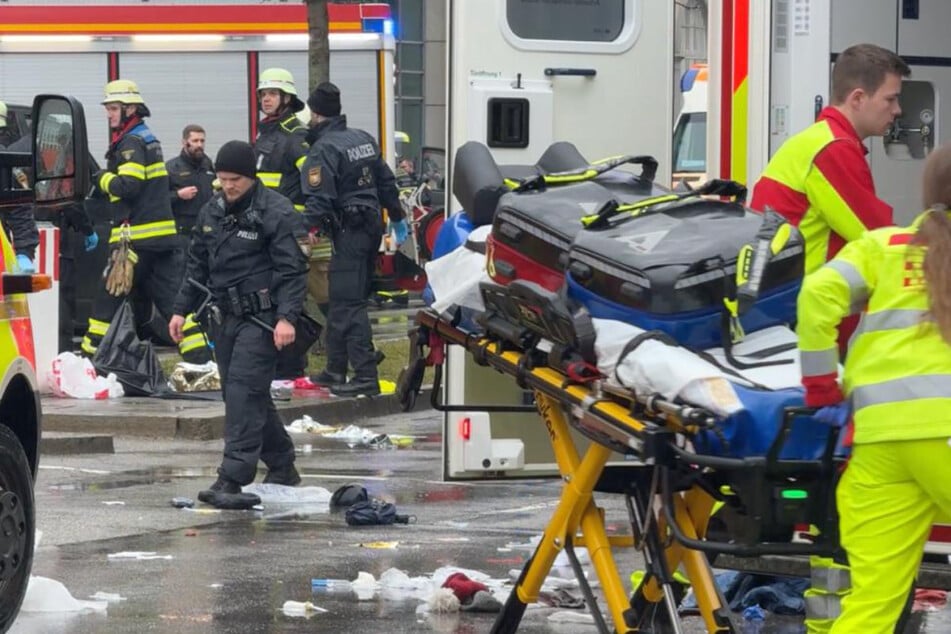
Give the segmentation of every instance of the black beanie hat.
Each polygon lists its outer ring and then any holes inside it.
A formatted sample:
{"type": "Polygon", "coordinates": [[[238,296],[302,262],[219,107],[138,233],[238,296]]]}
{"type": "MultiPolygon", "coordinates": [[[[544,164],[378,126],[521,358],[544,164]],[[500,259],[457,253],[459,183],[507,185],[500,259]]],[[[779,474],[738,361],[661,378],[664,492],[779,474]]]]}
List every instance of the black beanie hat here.
{"type": "Polygon", "coordinates": [[[309,98],[307,103],[312,112],[328,117],[332,117],[340,115],[341,109],[340,96],[340,92],[337,86],[329,82],[323,82],[317,86],[309,98]]]}
{"type": "Polygon", "coordinates": [[[238,140],[233,140],[224,144],[218,152],[215,163],[215,171],[229,172],[249,177],[253,179],[256,178],[256,162],[253,148],[249,143],[238,140]]]}

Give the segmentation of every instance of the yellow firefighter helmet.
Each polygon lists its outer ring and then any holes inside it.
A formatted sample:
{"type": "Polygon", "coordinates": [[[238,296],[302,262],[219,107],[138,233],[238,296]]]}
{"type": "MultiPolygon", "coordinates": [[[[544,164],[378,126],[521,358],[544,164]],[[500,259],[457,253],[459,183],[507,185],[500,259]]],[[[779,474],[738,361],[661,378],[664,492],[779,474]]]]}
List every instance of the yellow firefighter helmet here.
{"type": "Polygon", "coordinates": [[[265,70],[260,74],[257,89],[258,92],[267,89],[277,89],[290,96],[291,98],[290,108],[292,112],[300,112],[304,107],[304,102],[298,97],[292,73],[285,69],[281,68],[270,68],[265,70]]]}

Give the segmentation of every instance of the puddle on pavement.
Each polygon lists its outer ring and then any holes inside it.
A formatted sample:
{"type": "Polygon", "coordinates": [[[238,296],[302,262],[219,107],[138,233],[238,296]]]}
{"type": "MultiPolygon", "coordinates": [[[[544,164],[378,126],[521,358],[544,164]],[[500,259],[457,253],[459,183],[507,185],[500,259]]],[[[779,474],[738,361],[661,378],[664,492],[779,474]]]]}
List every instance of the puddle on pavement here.
{"type": "Polygon", "coordinates": [[[99,491],[121,489],[136,486],[170,482],[178,478],[214,478],[217,474],[216,468],[212,467],[205,468],[168,468],[148,470],[137,470],[117,472],[106,476],[102,476],[90,481],[60,483],[49,485],[46,489],[52,491],[99,491]]]}

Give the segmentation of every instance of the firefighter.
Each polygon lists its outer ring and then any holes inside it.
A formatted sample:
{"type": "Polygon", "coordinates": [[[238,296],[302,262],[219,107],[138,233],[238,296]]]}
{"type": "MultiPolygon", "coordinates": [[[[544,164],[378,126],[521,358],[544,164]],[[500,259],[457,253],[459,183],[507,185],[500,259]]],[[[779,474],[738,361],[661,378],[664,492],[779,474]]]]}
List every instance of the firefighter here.
{"type": "MultiPolygon", "coordinates": [[[[133,261],[131,284],[131,292],[149,299],[165,320],[171,316],[170,309],[181,283],[183,268],[183,253],[170,208],[168,177],[159,142],[143,120],[151,114],[134,81],[120,79],[107,83],[103,101],[111,132],[111,141],[106,157],[108,166],[94,179],[97,188],[109,201],[114,223],[109,240],[114,255],[122,253],[126,243],[132,249],[128,259],[133,261]]],[[[87,331],[81,343],[81,351],[90,357],[94,355],[115,314],[125,297],[125,293],[108,290],[105,283],[100,289],[94,303],[87,331]]],[[[185,336],[177,345],[185,362],[204,363],[211,359],[204,335],[195,319],[189,319],[185,329],[185,336]]]]}
{"type": "Polygon", "coordinates": [[[853,412],[854,431],[852,455],[836,491],[842,542],[851,565],[852,592],[843,598],[841,613],[830,629],[834,633],[892,634],[922,559],[924,546],[936,516],[951,516],[951,446],[951,421],[946,414],[951,408],[951,264],[951,145],[945,144],[928,156],[923,173],[923,212],[910,227],[877,229],[846,245],[833,260],[805,279],[798,305],[798,332],[807,405],[825,408],[818,413],[841,424],[853,412]],[[864,304],[868,304],[846,359],[843,379],[845,400],[837,382],[836,328],[840,321],[864,304]]]}
{"type": "MultiPolygon", "coordinates": [[[[821,111],[815,124],[788,139],[772,158],[754,188],[751,206],[761,211],[770,208],[780,213],[802,232],[806,249],[805,272],[810,273],[818,269],[848,242],[857,239],[867,230],[892,225],[892,208],[877,197],[866,155],[865,138],[883,135],[901,111],[898,100],[902,78],[911,74],[908,65],[893,52],[871,44],[858,44],[848,48],[838,56],[832,74],[832,105],[821,111]]],[[[849,591],[848,567],[829,558],[812,557],[812,586],[807,592],[807,630],[811,633],[828,632],[840,599],[849,591]]],[[[839,351],[843,358],[858,320],[854,315],[843,321],[839,329],[839,351]]]]}
{"type": "MultiPolygon", "coordinates": [[[[214,299],[210,328],[215,345],[225,404],[225,447],[216,482],[197,496],[206,503],[218,506],[222,496],[238,494],[241,486],[254,481],[259,458],[269,467],[264,482],[293,486],[302,480],[294,465],[294,447],[269,393],[279,350],[295,342],[295,324],[300,316],[306,292],[306,259],[297,241],[302,219],[287,199],[264,186],[256,179],[255,156],[250,143],[229,140],[219,151],[214,165],[222,188],[200,211],[190,242],[186,280],[191,278],[210,288],[214,299]]],[[[175,341],[182,340],[185,315],[202,301],[197,287],[186,281],[177,297],[168,331],[175,341]]]]}
{"type": "MultiPolygon", "coordinates": [[[[297,94],[293,76],[289,71],[281,68],[268,68],[260,74],[257,90],[259,104],[263,117],[258,124],[258,134],[254,144],[257,166],[257,177],[265,185],[289,198],[297,211],[303,212],[304,206],[299,169],[307,154],[306,134],[308,130],[296,114],[306,107],[297,94]]],[[[307,364],[307,352],[292,356],[289,350],[279,356],[276,379],[294,379],[305,375],[307,364]]],[[[323,310],[326,306],[326,300],[318,299],[318,306],[323,310]]],[[[300,242],[306,240],[306,235],[298,236],[300,242]]],[[[315,266],[314,276],[318,273],[315,266]]]]}
{"type": "Polygon", "coordinates": [[[301,170],[301,186],[306,198],[305,222],[309,230],[331,237],[333,250],[329,273],[329,311],[326,336],[326,368],[311,379],[318,385],[330,385],[333,393],[342,396],[379,395],[377,364],[367,307],[375,261],[383,234],[382,207],[386,207],[397,242],[405,241],[408,231],[393,173],[385,162],[373,137],[365,131],[347,127],[346,115],[341,115],[340,91],[333,83],[325,82],[318,85],[308,100],[311,113],[311,124],[307,139],[311,147],[301,170]],[[348,364],[353,366],[354,378],[348,383],[346,379],[348,364]]]}
{"type": "Polygon", "coordinates": [[[180,155],[166,162],[166,169],[169,176],[171,209],[178,231],[186,247],[199,210],[212,197],[215,175],[211,160],[205,153],[206,134],[204,129],[196,124],[185,125],[182,134],[182,150],[180,155]]]}

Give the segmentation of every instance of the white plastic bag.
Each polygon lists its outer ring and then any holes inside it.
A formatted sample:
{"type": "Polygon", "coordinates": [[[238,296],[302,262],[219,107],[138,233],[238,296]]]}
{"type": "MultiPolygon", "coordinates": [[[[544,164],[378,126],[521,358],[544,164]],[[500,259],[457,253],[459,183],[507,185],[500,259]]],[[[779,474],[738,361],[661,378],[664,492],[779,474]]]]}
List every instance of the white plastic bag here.
{"type": "Polygon", "coordinates": [[[104,399],[124,396],[124,391],[115,374],[110,373],[107,377],[98,376],[90,360],[76,355],[70,352],[65,352],[59,354],[52,362],[47,374],[47,382],[55,396],[83,399],[104,399]]]}

